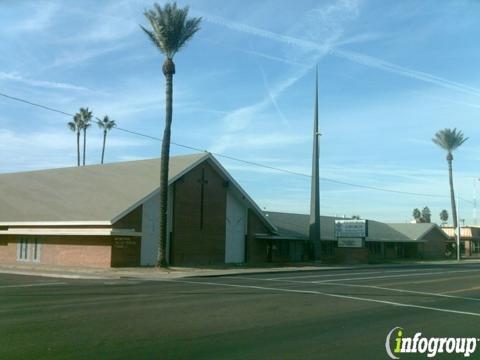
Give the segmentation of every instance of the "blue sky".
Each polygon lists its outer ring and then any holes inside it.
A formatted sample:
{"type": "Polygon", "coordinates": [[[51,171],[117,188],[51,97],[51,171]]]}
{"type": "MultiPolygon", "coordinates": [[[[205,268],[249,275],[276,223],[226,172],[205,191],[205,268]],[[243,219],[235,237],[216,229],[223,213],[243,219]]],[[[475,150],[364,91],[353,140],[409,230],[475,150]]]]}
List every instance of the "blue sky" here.
{"type": "MultiPolygon", "coordinates": [[[[454,155],[455,183],[460,195],[460,218],[473,223],[473,184],[479,177],[480,146],[480,78],[478,68],[480,53],[478,49],[480,2],[474,0],[412,1],[378,0],[286,1],[243,1],[195,0],[178,4],[190,6],[191,16],[203,16],[202,28],[175,60],[173,141],[192,146],[306,174],[310,173],[315,64],[319,67],[321,146],[321,176],[341,181],[401,191],[441,195],[437,197],[401,195],[321,181],[321,208],[324,215],[353,215],[393,222],[410,221],[413,208],[429,206],[436,222],[443,207],[449,210],[447,167],[444,153],[430,141],[436,130],[448,127],[461,129],[470,139],[454,155]]],[[[99,118],[108,113],[121,127],[161,137],[164,118],[164,80],[161,70],[163,58],[138,27],[144,23],[143,10],[152,6],[152,1],[21,1],[0,3],[1,36],[0,49],[0,91],[72,113],[87,105],[99,118]]],[[[67,128],[68,117],[0,98],[0,172],[7,172],[74,165],[76,161],[75,137],[67,128]]],[[[309,206],[309,179],[219,158],[263,209],[307,213],[309,206]]],[[[107,141],[106,161],[111,162],[156,157],[160,152],[159,142],[112,130],[107,141]]],[[[101,132],[93,126],[88,132],[87,163],[99,163],[101,148],[101,132]]],[[[189,153],[184,149],[172,145],[173,154],[189,153]]]]}

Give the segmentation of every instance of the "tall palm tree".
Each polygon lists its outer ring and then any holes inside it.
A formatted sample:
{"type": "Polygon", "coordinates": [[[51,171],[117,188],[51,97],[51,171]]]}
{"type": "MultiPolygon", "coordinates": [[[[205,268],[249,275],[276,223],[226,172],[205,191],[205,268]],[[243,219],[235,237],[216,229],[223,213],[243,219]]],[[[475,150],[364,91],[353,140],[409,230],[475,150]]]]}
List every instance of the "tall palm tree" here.
{"type": "Polygon", "coordinates": [[[98,121],[98,125],[103,131],[103,142],[101,160],[101,164],[105,163],[104,162],[104,158],[105,148],[107,133],[109,131],[114,127],[116,126],[116,124],[114,120],[109,120],[111,119],[107,116],[103,116],[105,117],[100,121],[98,121]]]}
{"type": "Polygon", "coordinates": [[[79,113],[75,114],[72,121],[68,123],[68,127],[74,132],[76,133],[77,143],[77,166],[80,166],[80,133],[82,129],[83,125],[81,116],[79,113]]]}
{"type": "Polygon", "coordinates": [[[464,134],[460,131],[457,132],[457,128],[451,129],[446,128],[437,132],[432,140],[436,144],[447,152],[447,156],[446,158],[448,163],[449,179],[450,192],[452,212],[452,217],[454,228],[457,228],[457,213],[454,190],[453,181],[453,176],[452,165],[453,157],[452,152],[464,143],[469,138],[464,138],[464,134]]]}
{"type": "Polygon", "coordinates": [[[178,8],[175,2],[165,4],[163,7],[157,4],[151,10],[147,10],[144,14],[150,24],[151,30],[147,29],[141,25],[142,29],[153,43],[165,57],[162,70],[166,80],[166,108],[165,125],[162,143],[161,154],[160,187],[160,237],[158,253],[158,266],[167,267],[166,255],[167,221],[168,185],[169,159],[172,117],[173,77],[175,73],[175,66],[173,59],[176,54],[192,37],[200,28],[201,18],[192,18],[188,19],[188,7],[178,8]]]}
{"type": "Polygon", "coordinates": [[[87,128],[91,126],[91,120],[93,115],[91,111],[90,112],[88,108],[80,108],[80,113],[79,111],[82,120],[83,140],[83,166],[85,166],[86,150],[86,132],[87,128]]]}

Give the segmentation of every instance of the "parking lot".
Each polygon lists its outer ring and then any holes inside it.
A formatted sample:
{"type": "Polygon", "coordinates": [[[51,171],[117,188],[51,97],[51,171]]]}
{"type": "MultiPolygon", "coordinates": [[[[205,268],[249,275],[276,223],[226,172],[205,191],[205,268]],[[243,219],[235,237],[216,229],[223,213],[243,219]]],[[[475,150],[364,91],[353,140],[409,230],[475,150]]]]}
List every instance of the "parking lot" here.
{"type": "MultiPolygon", "coordinates": [[[[175,280],[145,281],[134,279],[106,280],[72,280],[0,274],[0,358],[151,358],[174,359],[335,359],[339,358],[386,359],[385,340],[389,331],[398,326],[409,336],[419,332],[428,337],[480,337],[480,264],[442,265],[427,265],[368,267],[345,270],[330,270],[233,276],[184,278],[175,280]]],[[[400,358],[427,358],[425,356],[403,355],[400,358]]]]}

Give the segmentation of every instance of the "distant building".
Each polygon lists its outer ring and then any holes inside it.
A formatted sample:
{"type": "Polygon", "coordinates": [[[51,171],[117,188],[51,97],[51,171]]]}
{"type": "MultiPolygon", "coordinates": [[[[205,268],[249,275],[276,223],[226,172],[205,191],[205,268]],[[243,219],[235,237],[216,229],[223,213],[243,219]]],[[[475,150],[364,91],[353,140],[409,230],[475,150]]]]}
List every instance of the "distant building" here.
{"type": "MultiPolygon", "coordinates": [[[[341,262],[359,262],[380,261],[390,259],[441,259],[445,257],[445,246],[448,238],[445,234],[437,225],[424,223],[394,224],[389,224],[371,220],[366,221],[368,230],[367,235],[357,243],[359,247],[340,247],[335,231],[335,220],[344,220],[344,218],[321,216],[320,220],[322,255],[322,261],[341,262]]],[[[277,234],[269,237],[274,243],[274,256],[283,259],[288,258],[294,260],[304,259],[308,257],[309,224],[309,215],[274,212],[265,212],[266,216],[278,229],[277,234]]]]}
{"type": "MultiPolygon", "coordinates": [[[[461,227],[460,248],[460,252],[462,257],[471,258],[480,258],[480,228],[475,226],[470,227],[461,227]]],[[[453,250],[453,244],[456,244],[456,240],[455,229],[452,227],[443,227],[441,228],[448,237],[448,243],[453,250]]]]}
{"type": "MultiPolygon", "coordinates": [[[[153,159],[109,164],[7,174],[0,175],[0,262],[4,264],[22,262],[58,265],[103,267],[152,265],[156,264],[159,236],[159,187],[160,159],[153,159]]],[[[268,260],[267,242],[256,235],[274,234],[277,230],[249,196],[212,155],[206,153],[197,155],[175,156],[170,159],[168,219],[168,262],[173,265],[187,265],[256,262],[264,262],[268,260]]]]}

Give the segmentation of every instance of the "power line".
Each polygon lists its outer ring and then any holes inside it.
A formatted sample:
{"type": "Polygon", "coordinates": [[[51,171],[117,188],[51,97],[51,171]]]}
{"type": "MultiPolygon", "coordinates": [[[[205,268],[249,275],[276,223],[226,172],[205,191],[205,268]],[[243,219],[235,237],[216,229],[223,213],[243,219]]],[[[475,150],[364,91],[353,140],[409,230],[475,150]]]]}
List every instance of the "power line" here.
{"type": "MultiPolygon", "coordinates": [[[[404,195],[441,198],[447,198],[448,196],[444,195],[423,193],[419,193],[389,189],[378,187],[347,182],[324,177],[320,177],[320,180],[327,182],[354,187],[404,195]]],[[[242,159],[221,153],[211,152],[212,155],[250,165],[299,176],[311,178],[311,175],[280,168],[242,159]]],[[[72,117],[75,116],[70,113],[34,102],[21,98],[9,95],[4,93],[0,93],[0,96],[16,101],[20,102],[64,115],[72,117]]],[[[162,139],[146,134],[116,126],[115,124],[114,129],[134,135],[139,136],[153,140],[162,142],[162,139]]],[[[209,152],[206,150],[191,146],[178,143],[172,141],[171,144],[180,147],[200,152],[209,152]]],[[[459,197],[462,200],[473,204],[472,201],[459,197]]],[[[102,122],[100,118],[95,117],[98,123],[102,122]]]]}
{"type": "Polygon", "coordinates": [[[75,115],[66,112],[36,103],[20,98],[12,96],[2,93],[0,93],[0,96],[2,96],[6,98],[24,103],[41,108],[47,110],[51,111],[65,115],[69,116],[73,116],[75,115]]]}

